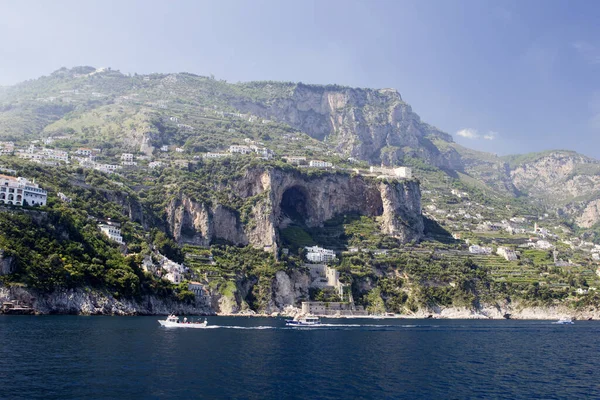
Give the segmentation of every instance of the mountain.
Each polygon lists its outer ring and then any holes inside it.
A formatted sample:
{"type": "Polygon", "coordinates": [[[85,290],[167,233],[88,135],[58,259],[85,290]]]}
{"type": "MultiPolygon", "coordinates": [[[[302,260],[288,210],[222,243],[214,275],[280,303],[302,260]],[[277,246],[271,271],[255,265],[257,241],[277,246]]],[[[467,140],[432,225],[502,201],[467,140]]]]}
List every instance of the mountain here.
{"type": "Polygon", "coordinates": [[[423,122],[402,99],[399,93],[392,89],[357,89],[332,85],[324,86],[297,83],[257,82],[234,84],[190,74],[157,74],[131,77],[106,69],[99,70],[89,67],[78,67],[70,70],[62,69],[48,76],[11,87],[0,95],[0,137],[14,140],[24,136],[28,138],[73,131],[84,136],[88,133],[83,128],[94,128],[109,136],[118,136],[124,142],[140,143],[141,139],[135,132],[153,132],[152,128],[148,126],[153,118],[164,115],[177,116],[191,126],[217,120],[225,120],[223,112],[246,113],[283,124],[281,130],[302,132],[341,155],[367,161],[374,164],[397,165],[407,157],[421,158],[432,165],[451,168],[457,165],[456,154],[441,154],[431,140],[435,139],[452,142],[451,136],[423,122]]]}
{"type": "Polygon", "coordinates": [[[233,83],[187,73],[128,76],[109,68],[77,67],[0,89],[0,161],[3,169],[33,179],[49,191],[48,205],[42,209],[0,206],[0,223],[18,228],[0,230],[0,284],[8,284],[11,295],[43,299],[43,312],[153,312],[171,305],[183,310],[194,306],[193,293],[183,284],[165,282],[166,266],[184,262],[188,269],[184,278],[203,281],[210,303],[196,304],[202,312],[278,312],[303,300],[337,301],[344,297],[374,312],[430,313],[458,307],[497,316],[515,311],[513,307],[568,305],[580,310],[600,302],[587,288],[600,284],[594,272],[597,262],[600,215],[600,173],[598,161],[567,150],[503,157],[466,148],[454,142],[451,136],[422,121],[396,90],[280,82],[233,83]],[[313,282],[314,268],[304,262],[305,246],[323,246],[338,255],[327,272],[338,277],[334,287],[313,282]],[[119,247],[101,234],[96,222],[110,219],[121,224],[126,247],[119,247]],[[61,288],[72,291],[77,304],[65,305],[64,291],[52,295],[61,288]],[[391,168],[399,166],[411,167],[413,178],[391,168]],[[94,153],[84,158],[78,148],[94,153]],[[32,247],[35,236],[44,240],[32,247]],[[63,165],[67,153],[71,163],[63,165]]]}
{"type": "Polygon", "coordinates": [[[76,67],[71,69],[62,68],[45,77],[4,88],[0,92],[0,138],[16,141],[71,134],[71,145],[106,147],[108,142],[116,155],[119,151],[140,151],[151,154],[154,149],[167,144],[185,147],[187,151],[220,151],[232,144],[242,144],[247,137],[265,142],[277,155],[304,155],[337,161],[360,160],[372,165],[414,165],[420,162],[442,169],[467,184],[486,190],[491,197],[528,198],[538,202],[584,228],[592,227],[600,221],[600,194],[597,175],[597,161],[573,152],[561,151],[502,157],[469,149],[454,143],[451,136],[423,122],[395,89],[362,89],[331,85],[313,85],[285,82],[254,82],[234,84],[212,78],[185,73],[128,76],[108,68],[76,67]]]}

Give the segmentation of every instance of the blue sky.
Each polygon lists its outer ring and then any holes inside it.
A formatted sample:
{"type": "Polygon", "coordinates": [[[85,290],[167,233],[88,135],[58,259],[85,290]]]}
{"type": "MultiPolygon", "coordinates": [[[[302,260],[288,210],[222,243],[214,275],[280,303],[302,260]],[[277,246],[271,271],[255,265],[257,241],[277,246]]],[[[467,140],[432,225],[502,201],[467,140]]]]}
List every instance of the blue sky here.
{"type": "Polygon", "coordinates": [[[588,0],[574,1],[450,1],[352,0],[295,1],[140,1],[0,0],[0,85],[6,85],[48,74],[59,67],[80,65],[107,66],[126,72],[190,72],[205,75],[212,74],[227,81],[270,80],[301,81],[307,83],[335,83],[359,87],[396,88],[422,119],[453,135],[456,141],[473,148],[502,154],[519,153],[557,148],[572,149],[600,159],[600,15],[600,2],[588,0]]]}

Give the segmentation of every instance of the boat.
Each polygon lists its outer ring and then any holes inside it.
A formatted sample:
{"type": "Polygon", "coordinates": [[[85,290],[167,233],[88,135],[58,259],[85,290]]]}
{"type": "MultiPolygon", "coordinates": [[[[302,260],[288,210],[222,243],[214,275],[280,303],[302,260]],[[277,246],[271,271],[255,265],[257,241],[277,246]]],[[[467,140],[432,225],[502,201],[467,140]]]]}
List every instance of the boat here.
{"type": "Polygon", "coordinates": [[[201,321],[200,320],[194,321],[188,321],[187,317],[180,321],[179,317],[173,315],[169,315],[166,320],[159,320],[160,325],[164,327],[172,328],[206,328],[208,324],[207,320],[201,321]]]}
{"type": "Polygon", "coordinates": [[[571,318],[563,318],[553,323],[556,324],[567,325],[574,324],[574,323],[571,318]]]}
{"type": "Polygon", "coordinates": [[[290,320],[286,320],[286,326],[311,326],[320,325],[321,323],[320,319],[318,317],[314,316],[296,316],[294,319],[290,320]]]}

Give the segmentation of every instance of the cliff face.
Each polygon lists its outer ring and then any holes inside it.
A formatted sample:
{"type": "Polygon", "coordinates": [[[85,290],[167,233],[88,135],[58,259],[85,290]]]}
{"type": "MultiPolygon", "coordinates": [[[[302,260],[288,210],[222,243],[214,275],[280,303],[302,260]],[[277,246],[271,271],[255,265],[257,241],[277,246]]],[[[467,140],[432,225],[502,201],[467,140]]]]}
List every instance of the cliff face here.
{"type": "Polygon", "coordinates": [[[580,197],[589,195],[600,191],[600,177],[596,173],[600,168],[599,163],[584,156],[567,152],[554,152],[529,162],[525,162],[512,170],[510,174],[513,182],[516,187],[538,197],[551,197],[560,201],[568,200],[573,197],[580,197]]]}
{"type": "Polygon", "coordinates": [[[245,212],[230,209],[215,201],[210,205],[195,202],[185,195],[180,195],[170,202],[167,208],[167,224],[174,237],[180,242],[207,245],[217,239],[223,239],[239,245],[250,245],[260,248],[268,246],[276,249],[279,229],[285,224],[285,219],[290,215],[301,218],[308,227],[318,226],[337,215],[351,212],[369,216],[382,216],[382,231],[406,241],[418,240],[424,231],[421,213],[421,196],[418,181],[377,181],[364,177],[339,174],[326,174],[319,176],[309,177],[296,171],[267,168],[247,169],[245,176],[231,184],[231,188],[237,196],[246,201],[245,212]]]}
{"type": "Polygon", "coordinates": [[[600,162],[572,152],[556,151],[523,163],[512,169],[510,175],[515,186],[520,190],[538,198],[546,199],[550,204],[555,206],[559,212],[573,217],[579,226],[588,228],[600,222],[600,162]]]}
{"type": "Polygon", "coordinates": [[[209,303],[209,299],[199,299],[193,304],[177,302],[170,299],[165,299],[154,296],[144,296],[139,300],[127,299],[117,299],[107,292],[84,288],[78,289],[62,290],[44,294],[18,287],[9,288],[0,286],[0,301],[19,300],[22,304],[30,306],[38,313],[45,314],[73,314],[96,315],[167,315],[171,313],[186,314],[215,314],[209,303]]]}
{"type": "Polygon", "coordinates": [[[16,269],[16,264],[13,257],[7,256],[4,254],[4,250],[0,250],[0,276],[3,275],[7,275],[13,273],[16,269]]]}
{"type": "Polygon", "coordinates": [[[198,203],[183,194],[181,197],[176,198],[169,203],[167,207],[167,223],[174,238],[179,242],[207,246],[213,240],[217,238],[229,241],[237,244],[244,245],[248,245],[248,240],[241,224],[235,212],[220,205],[210,206],[204,203],[198,203]]]}
{"type": "Polygon", "coordinates": [[[240,99],[233,102],[233,106],[243,111],[284,122],[316,139],[325,141],[347,156],[389,165],[401,163],[402,157],[409,156],[421,158],[436,166],[452,168],[459,160],[456,154],[442,154],[430,140],[434,138],[452,142],[451,136],[421,121],[419,116],[413,112],[410,106],[403,101],[399,93],[393,89],[376,90],[318,86],[297,84],[290,96],[277,98],[264,103],[240,99]]]}

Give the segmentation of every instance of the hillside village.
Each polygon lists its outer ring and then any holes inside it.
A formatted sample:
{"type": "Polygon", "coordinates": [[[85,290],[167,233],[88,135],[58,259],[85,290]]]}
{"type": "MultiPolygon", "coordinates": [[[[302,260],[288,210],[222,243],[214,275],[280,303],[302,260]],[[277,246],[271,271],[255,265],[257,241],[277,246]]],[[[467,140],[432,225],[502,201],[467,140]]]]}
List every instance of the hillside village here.
{"type": "MultiPolygon", "coordinates": [[[[425,163],[409,155],[401,162],[374,163],[351,156],[330,145],[332,138],[318,140],[278,120],[234,109],[219,98],[208,98],[181,82],[188,75],[156,75],[132,77],[141,91],[113,93],[97,91],[106,81],[98,80],[75,89],[62,89],[46,97],[23,94],[33,104],[80,106],[69,118],[52,121],[33,134],[0,141],[1,176],[3,212],[19,208],[45,210],[54,204],[73,209],[89,194],[53,183],[51,191],[26,174],[28,170],[87,177],[75,186],[95,191],[94,181],[108,193],[122,191],[130,196],[153,196],[148,204],[161,216],[165,208],[164,190],[154,182],[171,188],[208,168],[222,172],[252,163],[296,170],[311,174],[343,174],[388,182],[419,181],[425,236],[418,242],[403,243],[379,232],[380,217],[336,216],[319,227],[311,227],[288,211],[279,231],[280,247],[260,249],[274,266],[295,265],[312,277],[309,286],[297,296],[312,311],[328,314],[382,313],[391,308],[398,313],[414,307],[407,298],[417,286],[443,279],[421,293],[423,303],[447,301],[442,292],[455,290],[470,273],[464,266],[476,265],[487,277],[473,276],[468,279],[522,295],[538,298],[541,288],[547,301],[569,298],[575,302],[587,298],[600,284],[600,245],[566,218],[530,199],[509,199],[425,163]],[[373,289],[381,292],[370,298],[358,289],[357,281],[385,273],[389,268],[410,268],[402,274],[406,287],[381,284],[373,289]],[[196,105],[181,100],[188,90],[194,92],[196,105]],[[90,104],[97,105],[103,114],[85,109],[90,104]],[[379,305],[379,298],[385,299],[385,307],[379,305]]],[[[197,298],[215,293],[238,293],[233,282],[240,277],[240,266],[230,261],[243,256],[253,260],[264,256],[220,242],[200,244],[183,242],[165,247],[180,255],[171,258],[154,243],[147,244],[148,228],[114,211],[109,218],[98,208],[87,211],[87,219],[124,256],[139,256],[142,270],[157,280],[166,280],[175,287],[182,285],[197,298]]],[[[74,80],[121,76],[107,69],[74,75],[74,80]]],[[[207,79],[205,84],[223,88],[223,84],[207,79]]],[[[270,302],[256,300],[255,310],[270,302]]]]}

